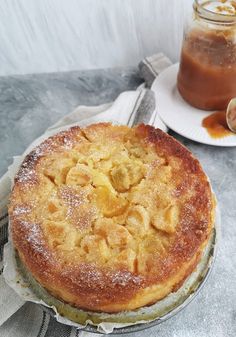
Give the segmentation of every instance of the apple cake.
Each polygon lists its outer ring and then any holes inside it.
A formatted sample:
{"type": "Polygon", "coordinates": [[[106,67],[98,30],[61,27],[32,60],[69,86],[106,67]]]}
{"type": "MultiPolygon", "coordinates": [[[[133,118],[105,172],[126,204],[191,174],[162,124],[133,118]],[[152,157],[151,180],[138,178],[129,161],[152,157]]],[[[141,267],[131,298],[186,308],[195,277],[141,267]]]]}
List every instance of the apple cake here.
{"type": "Polygon", "coordinates": [[[104,123],[90,125],[82,129],[76,126],[55,135],[47,139],[26,156],[15,178],[9,206],[10,226],[13,243],[21,262],[33,278],[53,296],[74,307],[86,310],[111,313],[135,309],[152,304],[178,289],[196,267],[213,228],[215,203],[209,182],[199,163],[187,149],[172,137],[158,129],[144,124],[132,128],[104,123]]]}

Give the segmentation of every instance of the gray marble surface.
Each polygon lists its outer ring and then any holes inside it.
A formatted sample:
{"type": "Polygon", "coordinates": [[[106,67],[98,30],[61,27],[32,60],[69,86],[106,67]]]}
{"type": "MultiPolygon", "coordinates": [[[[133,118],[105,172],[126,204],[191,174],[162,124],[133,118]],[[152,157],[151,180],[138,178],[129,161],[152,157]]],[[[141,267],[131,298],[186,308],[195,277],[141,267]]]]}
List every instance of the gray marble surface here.
{"type": "MultiPolygon", "coordinates": [[[[0,147],[1,151],[0,174],[4,173],[13,156],[19,154],[50,125],[66,114],[70,112],[79,104],[95,105],[113,100],[122,91],[136,88],[142,82],[134,68],[124,70],[108,70],[75,72],[7,77],[0,78],[0,147]]],[[[210,179],[217,196],[222,215],[222,227],[217,259],[209,279],[207,283],[195,300],[184,310],[174,317],[158,326],[138,333],[127,335],[128,336],[191,337],[236,337],[236,202],[236,148],[220,148],[199,144],[186,139],[171,132],[174,136],[187,146],[199,159],[210,179]]],[[[31,317],[29,324],[33,324],[37,317],[35,313],[33,304],[27,304],[21,310],[31,317]]],[[[6,329],[14,324],[17,315],[4,324],[6,329]]]]}

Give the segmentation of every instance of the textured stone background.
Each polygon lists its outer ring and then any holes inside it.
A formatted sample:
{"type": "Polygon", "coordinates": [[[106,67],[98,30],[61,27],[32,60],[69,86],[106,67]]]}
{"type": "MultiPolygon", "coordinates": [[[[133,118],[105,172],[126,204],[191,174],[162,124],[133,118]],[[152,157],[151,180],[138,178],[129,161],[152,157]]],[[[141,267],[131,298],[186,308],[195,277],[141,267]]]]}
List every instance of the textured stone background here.
{"type": "Polygon", "coordinates": [[[144,57],[160,51],[165,53],[175,62],[179,57],[179,53],[183,32],[184,15],[191,12],[192,0],[62,0],[0,0],[0,75],[52,72],[82,69],[101,68],[136,65],[144,57]]]}

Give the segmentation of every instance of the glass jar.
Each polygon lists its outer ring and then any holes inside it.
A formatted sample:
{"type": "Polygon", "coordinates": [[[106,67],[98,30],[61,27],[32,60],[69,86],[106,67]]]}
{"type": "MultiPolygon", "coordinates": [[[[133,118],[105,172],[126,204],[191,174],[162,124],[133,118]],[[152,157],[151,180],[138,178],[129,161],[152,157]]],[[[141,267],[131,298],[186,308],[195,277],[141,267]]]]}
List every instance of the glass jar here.
{"type": "Polygon", "coordinates": [[[185,100],[193,106],[205,110],[222,110],[226,108],[231,98],[236,97],[236,1],[229,1],[225,0],[217,1],[207,1],[195,0],[193,7],[194,9],[194,14],[190,22],[188,22],[185,28],[180,65],[177,82],[179,92],[185,100]]]}

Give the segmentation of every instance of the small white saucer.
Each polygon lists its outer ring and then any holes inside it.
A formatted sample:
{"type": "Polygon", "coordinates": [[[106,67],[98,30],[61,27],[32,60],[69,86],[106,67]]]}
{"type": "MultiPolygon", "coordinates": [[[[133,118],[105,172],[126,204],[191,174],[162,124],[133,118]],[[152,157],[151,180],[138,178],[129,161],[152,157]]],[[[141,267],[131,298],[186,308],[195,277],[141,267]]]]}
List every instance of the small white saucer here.
{"type": "Polygon", "coordinates": [[[181,135],[192,140],[209,145],[220,146],[228,146],[226,147],[236,146],[236,135],[232,135],[217,139],[211,138],[207,131],[201,124],[203,119],[212,113],[212,112],[200,110],[193,107],[183,100],[179,93],[176,85],[178,69],[179,69],[179,64],[174,64],[165,70],[157,77],[152,86],[152,90],[155,92],[158,112],[164,123],[171,129],[181,135]]]}

